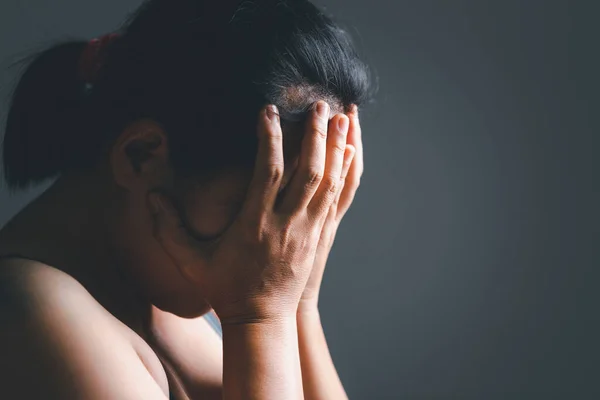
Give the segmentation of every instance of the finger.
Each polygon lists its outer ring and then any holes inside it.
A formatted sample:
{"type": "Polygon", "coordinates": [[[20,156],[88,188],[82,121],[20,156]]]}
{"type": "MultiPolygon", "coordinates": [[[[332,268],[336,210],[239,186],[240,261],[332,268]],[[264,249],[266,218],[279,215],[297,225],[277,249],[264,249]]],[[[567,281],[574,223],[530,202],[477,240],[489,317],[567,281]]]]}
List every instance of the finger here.
{"type": "Polygon", "coordinates": [[[262,213],[266,210],[272,209],[278,194],[284,171],[283,140],[278,111],[276,106],[272,105],[268,105],[261,111],[257,128],[258,132],[259,140],[258,150],[253,177],[248,190],[248,197],[244,206],[245,210],[254,214],[262,213]]]}
{"type": "MultiPolygon", "coordinates": [[[[335,202],[336,214],[335,219],[338,223],[340,221],[348,210],[355,196],[358,186],[357,182],[350,178],[347,171],[346,175],[342,180],[341,187],[337,198],[335,202]]],[[[356,161],[356,157],[355,154],[350,164],[354,164],[356,161]]],[[[349,166],[348,171],[351,169],[349,166]]]]}
{"type": "Polygon", "coordinates": [[[360,124],[358,110],[357,106],[353,105],[348,115],[350,123],[347,142],[353,145],[356,149],[356,153],[355,160],[356,164],[351,168],[350,175],[356,175],[360,178],[364,171],[363,153],[362,130],[360,124]]]}
{"type": "Polygon", "coordinates": [[[344,156],[344,162],[340,179],[340,185],[338,189],[338,193],[334,201],[330,207],[325,223],[331,223],[337,220],[338,209],[338,205],[339,201],[341,195],[344,190],[345,184],[345,179],[351,164],[354,157],[355,151],[354,146],[350,145],[346,145],[346,150],[344,156]]]}
{"type": "Polygon", "coordinates": [[[331,207],[329,212],[326,218],[322,229],[321,234],[318,245],[320,249],[324,249],[327,251],[331,248],[332,240],[332,236],[334,236],[337,227],[335,227],[336,221],[336,212],[334,208],[335,207],[331,207]]]}
{"type": "MultiPolygon", "coordinates": [[[[356,152],[356,148],[350,144],[346,144],[346,147],[344,155],[344,160],[340,180],[345,181],[350,169],[355,157],[356,152]]],[[[342,191],[342,188],[340,188],[339,195],[342,191]]]]}
{"type": "Polygon", "coordinates": [[[338,215],[341,211],[342,216],[349,208],[354,198],[360,182],[364,169],[362,134],[358,114],[358,108],[354,104],[348,114],[350,122],[347,142],[355,147],[356,151],[354,158],[346,179],[345,188],[340,197],[338,208],[338,215]]]}
{"type": "Polygon", "coordinates": [[[346,145],[346,149],[344,155],[344,159],[341,176],[340,177],[340,181],[336,198],[335,199],[331,206],[331,209],[334,209],[338,202],[341,194],[343,191],[344,183],[350,166],[354,157],[355,151],[354,147],[350,145],[346,145]]]}
{"type": "Polygon", "coordinates": [[[344,157],[346,150],[346,142],[349,125],[349,120],[347,116],[343,114],[338,114],[330,121],[327,142],[327,147],[325,169],[324,176],[318,189],[308,207],[310,214],[316,217],[323,216],[336,197],[340,182],[343,167],[344,157]]]}
{"type": "Polygon", "coordinates": [[[342,195],[344,191],[347,176],[354,159],[356,151],[353,145],[347,144],[346,149],[344,156],[344,161],[341,174],[340,181],[340,186],[338,189],[337,195],[334,204],[337,206],[342,195]]]}
{"type": "Polygon", "coordinates": [[[194,272],[191,267],[200,255],[195,250],[193,246],[192,239],[188,236],[186,231],[177,211],[171,202],[165,195],[158,193],[151,193],[149,196],[149,202],[153,211],[154,223],[154,236],[166,252],[171,258],[184,276],[191,279],[195,279],[194,272]]]}
{"type": "Polygon", "coordinates": [[[282,200],[282,211],[290,213],[306,208],[319,186],[323,177],[325,168],[329,115],[330,109],[328,104],[323,101],[319,101],[315,105],[306,124],[306,131],[302,142],[300,156],[297,168],[291,180],[286,189],[286,192],[282,200]]]}

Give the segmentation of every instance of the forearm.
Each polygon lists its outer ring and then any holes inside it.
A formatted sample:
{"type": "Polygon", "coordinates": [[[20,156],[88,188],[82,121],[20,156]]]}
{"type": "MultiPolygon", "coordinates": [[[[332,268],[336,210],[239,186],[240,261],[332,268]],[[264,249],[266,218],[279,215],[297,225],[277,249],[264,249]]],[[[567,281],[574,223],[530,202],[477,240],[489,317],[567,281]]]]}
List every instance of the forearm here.
{"type": "Polygon", "coordinates": [[[298,345],[298,333],[295,317],[290,317],[272,321],[244,324],[223,324],[223,399],[229,400],[246,399],[302,399],[302,384],[298,345]]]}
{"type": "Polygon", "coordinates": [[[297,316],[298,334],[301,366],[304,396],[305,400],[319,400],[323,399],[332,400],[348,399],[338,375],[329,351],[318,310],[316,306],[308,310],[299,310],[297,316]]]}

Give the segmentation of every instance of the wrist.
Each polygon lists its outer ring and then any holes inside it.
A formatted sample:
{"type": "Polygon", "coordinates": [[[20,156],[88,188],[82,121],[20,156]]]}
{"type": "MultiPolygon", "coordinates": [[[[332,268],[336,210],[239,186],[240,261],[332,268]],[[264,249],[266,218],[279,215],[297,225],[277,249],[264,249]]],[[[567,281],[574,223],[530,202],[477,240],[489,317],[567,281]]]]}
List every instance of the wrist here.
{"type": "Polygon", "coordinates": [[[271,299],[262,299],[257,300],[233,303],[213,308],[222,325],[260,324],[265,323],[270,324],[291,319],[295,316],[296,305],[289,302],[276,302],[271,299]]]}
{"type": "MultiPolygon", "coordinates": [[[[270,343],[270,346],[275,346],[273,339],[277,344],[277,346],[282,346],[286,347],[289,343],[296,343],[297,339],[298,326],[298,322],[294,316],[283,316],[281,317],[264,319],[249,321],[251,320],[227,320],[222,324],[223,340],[225,344],[230,344],[231,340],[235,341],[240,340],[245,341],[249,340],[252,341],[257,340],[261,343],[270,343]]],[[[255,345],[259,345],[258,341],[255,345]]]]}
{"type": "Polygon", "coordinates": [[[310,318],[319,317],[318,298],[312,298],[310,299],[303,299],[299,302],[298,307],[296,313],[296,318],[310,318]]]}
{"type": "Polygon", "coordinates": [[[301,337],[305,338],[307,334],[311,335],[315,333],[323,330],[320,314],[318,308],[311,308],[313,307],[301,310],[300,309],[296,316],[296,325],[298,330],[299,338],[301,337]]]}
{"type": "Polygon", "coordinates": [[[250,314],[238,314],[223,316],[219,316],[219,319],[222,326],[242,326],[246,325],[251,326],[270,326],[285,325],[290,321],[295,320],[295,314],[292,312],[278,312],[276,313],[262,313],[258,314],[254,313],[250,314]]]}

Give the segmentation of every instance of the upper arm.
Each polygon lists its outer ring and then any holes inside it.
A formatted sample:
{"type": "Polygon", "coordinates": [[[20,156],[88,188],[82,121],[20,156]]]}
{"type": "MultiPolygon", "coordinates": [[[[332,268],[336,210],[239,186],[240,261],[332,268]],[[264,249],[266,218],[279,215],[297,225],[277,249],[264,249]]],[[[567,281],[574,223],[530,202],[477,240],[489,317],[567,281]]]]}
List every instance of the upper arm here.
{"type": "Polygon", "coordinates": [[[159,386],[146,369],[131,344],[118,330],[107,314],[76,281],[62,273],[40,270],[25,279],[2,279],[0,290],[3,305],[0,311],[1,330],[0,335],[0,378],[2,395],[8,398],[81,399],[134,399],[163,400],[167,398],[159,386]]]}

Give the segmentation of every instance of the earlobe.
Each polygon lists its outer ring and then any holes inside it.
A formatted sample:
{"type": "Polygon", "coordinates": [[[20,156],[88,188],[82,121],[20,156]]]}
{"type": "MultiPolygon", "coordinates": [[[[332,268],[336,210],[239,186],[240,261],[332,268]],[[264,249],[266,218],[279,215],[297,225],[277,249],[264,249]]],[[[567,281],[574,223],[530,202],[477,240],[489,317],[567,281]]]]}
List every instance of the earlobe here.
{"type": "Polygon", "coordinates": [[[111,167],[115,181],[120,186],[126,189],[143,188],[153,187],[162,182],[167,174],[168,166],[168,154],[167,137],[163,128],[153,120],[144,119],[133,122],[125,128],[111,149],[110,158],[111,167]]]}

